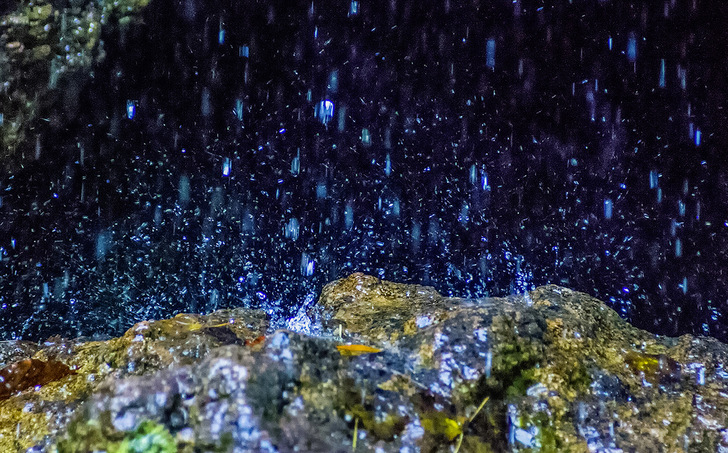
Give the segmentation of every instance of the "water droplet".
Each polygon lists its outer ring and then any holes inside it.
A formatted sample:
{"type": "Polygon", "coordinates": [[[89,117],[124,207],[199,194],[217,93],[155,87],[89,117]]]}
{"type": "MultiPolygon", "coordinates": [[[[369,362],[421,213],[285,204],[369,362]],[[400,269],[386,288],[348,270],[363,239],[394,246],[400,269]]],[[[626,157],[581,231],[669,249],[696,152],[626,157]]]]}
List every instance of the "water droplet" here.
{"type": "Polygon", "coordinates": [[[628,61],[632,62],[632,63],[636,62],[637,56],[637,41],[636,37],[634,33],[630,33],[628,40],[627,49],[627,55],[628,61]]]}
{"type": "Polygon", "coordinates": [[[210,297],[207,304],[206,311],[209,312],[215,311],[218,307],[219,296],[219,292],[217,289],[213,289],[210,293],[210,297]]]}
{"type": "Polygon", "coordinates": [[[299,236],[300,227],[299,222],[297,218],[291,218],[286,225],[284,232],[285,237],[293,240],[297,240],[299,236]]]}
{"type": "Polygon", "coordinates": [[[322,124],[327,125],[329,121],[333,118],[334,112],[334,103],[329,100],[323,100],[317,104],[315,110],[314,115],[322,124]]]}
{"type": "Polygon", "coordinates": [[[612,218],[613,210],[613,203],[611,199],[607,197],[604,201],[604,218],[608,220],[612,218]]]}
{"type": "Polygon", "coordinates": [[[188,176],[182,175],[179,180],[178,193],[178,200],[181,205],[184,205],[188,203],[190,199],[190,181],[188,176]]]}
{"type": "Polygon", "coordinates": [[[680,257],[682,256],[682,244],[680,239],[678,237],[675,242],[675,256],[679,258],[680,257]]]}
{"type": "Polygon", "coordinates": [[[350,229],[353,225],[354,219],[354,215],[353,208],[351,204],[352,203],[347,203],[345,209],[344,213],[345,225],[347,229],[350,229]]]}
{"type": "Polygon", "coordinates": [[[687,277],[684,277],[681,284],[679,285],[678,285],[680,289],[682,289],[683,294],[686,294],[688,289],[688,286],[687,277]]]}
{"type": "Polygon", "coordinates": [[[596,101],[594,93],[590,88],[586,93],[586,100],[589,107],[591,121],[595,121],[596,117],[596,101]]]}
{"type": "Polygon", "coordinates": [[[242,122],[243,120],[244,107],[243,100],[239,98],[238,97],[235,101],[235,106],[233,110],[233,112],[238,120],[242,122]]]}
{"type": "Polygon", "coordinates": [[[224,25],[222,19],[220,19],[219,26],[218,38],[218,42],[220,45],[224,44],[225,40],[225,32],[224,25]]]}
{"type": "Polygon", "coordinates": [[[314,274],[315,266],[315,261],[309,255],[307,252],[303,252],[301,258],[301,272],[303,276],[311,276],[314,274]]]}
{"type": "Polygon", "coordinates": [[[327,194],[327,187],[325,183],[321,182],[317,185],[316,191],[316,195],[318,199],[322,199],[326,198],[327,194]]]}
{"type": "Polygon", "coordinates": [[[162,220],[162,206],[157,205],[155,209],[154,218],[154,224],[158,226],[161,224],[162,220]]]}
{"type": "Polygon", "coordinates": [[[127,100],[126,105],[126,112],[127,118],[131,120],[135,117],[136,111],[136,106],[135,102],[131,100],[127,100]]]}
{"type": "Polygon", "coordinates": [[[364,128],[363,130],[362,128],[361,138],[362,144],[365,146],[370,146],[371,144],[371,135],[368,129],[364,128]]]}
{"type": "Polygon", "coordinates": [[[486,47],[486,66],[491,69],[494,69],[495,65],[495,61],[496,45],[495,39],[491,38],[487,40],[486,47]]]}
{"type": "Polygon", "coordinates": [[[459,214],[458,219],[460,223],[465,224],[469,221],[469,206],[467,203],[463,203],[459,214]]]}
{"type": "Polygon", "coordinates": [[[417,253],[420,249],[421,233],[421,227],[420,222],[414,221],[412,225],[410,233],[411,241],[411,246],[413,253],[417,253]]]}
{"type": "Polygon", "coordinates": [[[329,76],[328,86],[327,87],[330,92],[335,94],[338,90],[339,83],[338,74],[338,70],[334,69],[336,70],[332,70],[329,76]]]}
{"type": "Polygon", "coordinates": [[[359,1],[353,0],[352,0],[350,4],[350,6],[348,14],[349,17],[355,16],[358,14],[359,10],[359,1]]]}
{"type": "Polygon", "coordinates": [[[291,166],[291,171],[290,169],[291,174],[295,176],[299,174],[300,170],[300,148],[298,148],[296,156],[292,159],[291,166]]]}
{"type": "Polygon", "coordinates": [[[201,95],[201,113],[203,117],[208,117],[211,115],[212,107],[211,99],[211,95],[210,91],[208,87],[203,87],[201,95]]]}
{"type": "Polygon", "coordinates": [[[110,247],[111,243],[111,233],[108,231],[102,231],[97,235],[96,244],[96,248],[95,255],[97,260],[101,261],[106,255],[110,247]]]}
{"type": "Polygon", "coordinates": [[[657,188],[658,184],[658,180],[659,176],[657,171],[655,170],[651,170],[649,176],[649,181],[650,189],[654,189],[657,188]]]}

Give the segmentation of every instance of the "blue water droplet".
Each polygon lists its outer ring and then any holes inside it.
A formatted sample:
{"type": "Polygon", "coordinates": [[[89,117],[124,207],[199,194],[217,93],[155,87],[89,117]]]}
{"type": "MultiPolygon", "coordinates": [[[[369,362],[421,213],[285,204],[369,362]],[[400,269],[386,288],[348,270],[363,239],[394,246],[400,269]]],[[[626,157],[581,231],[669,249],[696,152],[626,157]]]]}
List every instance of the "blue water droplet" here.
{"type": "Polygon", "coordinates": [[[649,175],[649,179],[650,189],[656,189],[658,185],[658,180],[659,176],[657,171],[655,170],[651,170],[649,175]]]}
{"type": "Polygon", "coordinates": [[[131,100],[127,100],[126,105],[126,112],[127,118],[131,120],[135,117],[136,111],[136,106],[135,102],[131,100]]]}
{"type": "Polygon", "coordinates": [[[370,146],[371,144],[371,135],[368,129],[364,128],[363,130],[362,128],[361,138],[362,144],[365,146],[370,146]]]}
{"type": "Polygon", "coordinates": [[[627,57],[629,61],[634,63],[637,58],[637,40],[635,34],[631,33],[628,39],[627,50],[627,57]]]}
{"type": "Polygon", "coordinates": [[[314,115],[322,124],[327,125],[329,121],[333,118],[334,112],[334,103],[329,100],[323,100],[317,104],[315,110],[314,115]]]}
{"type": "Polygon", "coordinates": [[[613,204],[612,200],[608,198],[607,197],[604,201],[604,218],[608,220],[612,218],[613,204]]]}
{"type": "Polygon", "coordinates": [[[188,176],[184,175],[180,177],[178,189],[178,197],[179,203],[184,205],[189,202],[190,198],[190,181],[188,176]]]}
{"type": "Polygon", "coordinates": [[[354,219],[354,215],[353,208],[351,204],[352,203],[347,203],[344,214],[345,224],[346,228],[349,229],[353,226],[354,219]]]}
{"type": "Polygon", "coordinates": [[[355,16],[358,14],[359,10],[359,1],[353,0],[352,0],[350,4],[350,7],[348,15],[350,17],[355,16]]]}
{"type": "Polygon", "coordinates": [[[292,159],[291,166],[291,171],[290,169],[291,174],[295,176],[299,174],[300,170],[300,147],[297,151],[297,155],[292,159]]]}
{"type": "Polygon", "coordinates": [[[492,38],[487,40],[486,47],[486,66],[491,69],[494,69],[495,65],[495,61],[496,45],[495,39],[492,38]]]}

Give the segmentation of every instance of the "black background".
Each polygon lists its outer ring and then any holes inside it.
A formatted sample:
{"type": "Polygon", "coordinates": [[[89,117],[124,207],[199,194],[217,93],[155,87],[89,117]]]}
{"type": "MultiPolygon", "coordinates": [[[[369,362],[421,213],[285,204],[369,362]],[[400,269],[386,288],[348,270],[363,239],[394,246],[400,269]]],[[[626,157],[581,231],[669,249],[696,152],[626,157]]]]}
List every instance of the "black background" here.
{"type": "Polygon", "coordinates": [[[0,313],[3,338],[118,334],[139,320],[240,305],[266,308],[281,323],[327,282],[357,270],[389,279],[433,285],[444,294],[473,297],[519,292],[550,282],[596,295],[637,326],[662,334],[706,334],[727,340],[726,256],[728,249],[728,181],[726,177],[727,3],[694,0],[657,2],[587,1],[357,1],[242,1],[152,0],[140,19],[127,22],[111,16],[102,33],[106,57],[88,74],[65,77],[33,126],[40,139],[41,157],[0,178],[0,313]],[[335,105],[332,119],[316,116],[317,106],[327,99],[335,105]],[[488,62],[489,41],[496,49],[488,62]]]}

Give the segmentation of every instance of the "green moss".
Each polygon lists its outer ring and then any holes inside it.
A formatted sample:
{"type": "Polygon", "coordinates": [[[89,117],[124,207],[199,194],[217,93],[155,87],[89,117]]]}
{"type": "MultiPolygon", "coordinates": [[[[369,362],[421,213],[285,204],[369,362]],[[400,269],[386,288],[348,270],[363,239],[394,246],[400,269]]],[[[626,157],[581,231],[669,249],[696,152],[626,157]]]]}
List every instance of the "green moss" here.
{"type": "Polygon", "coordinates": [[[174,453],[178,450],[174,439],[168,430],[163,426],[151,421],[144,421],[140,425],[133,433],[127,435],[118,447],[113,448],[109,448],[109,453],[174,453]]]}
{"type": "Polygon", "coordinates": [[[539,363],[539,358],[543,355],[540,343],[534,340],[519,335],[514,320],[506,317],[494,317],[491,329],[495,341],[492,353],[492,361],[491,376],[485,381],[489,390],[488,394],[507,396],[523,395],[528,387],[534,383],[535,368],[539,363]]]}
{"type": "Polygon", "coordinates": [[[373,411],[365,409],[363,405],[355,405],[351,410],[351,414],[360,420],[364,428],[378,440],[391,441],[401,434],[409,421],[407,417],[402,417],[388,413],[378,418],[373,411]]]}
{"type": "MultiPolygon", "coordinates": [[[[359,427],[365,429],[378,440],[391,441],[403,432],[410,418],[388,413],[377,413],[373,407],[373,395],[363,392],[353,379],[346,379],[337,386],[324,385],[321,395],[329,401],[335,401],[335,409],[341,414],[347,414],[359,420],[359,427]],[[336,392],[334,397],[329,396],[332,390],[336,392]]],[[[323,385],[319,384],[319,388],[323,385]]]]}
{"type": "Polygon", "coordinates": [[[49,3],[45,5],[28,7],[26,11],[27,16],[30,22],[37,21],[43,21],[47,20],[50,16],[52,12],[52,7],[49,3]]]}
{"type": "Polygon", "coordinates": [[[463,432],[463,426],[466,420],[464,417],[451,417],[439,411],[429,411],[421,416],[420,421],[423,428],[430,435],[443,440],[452,441],[463,432]]]}
{"type": "Polygon", "coordinates": [[[171,434],[164,426],[152,421],[144,421],[133,431],[126,433],[121,433],[112,429],[109,421],[90,420],[86,421],[77,421],[71,424],[65,437],[57,443],[57,453],[85,453],[91,451],[107,451],[111,453],[174,453],[178,451],[175,440],[171,434]]]}
{"type": "Polygon", "coordinates": [[[460,451],[464,452],[473,453],[493,453],[495,451],[489,443],[485,442],[477,436],[464,436],[460,450],[460,451]]]}
{"type": "Polygon", "coordinates": [[[533,447],[522,450],[523,452],[556,453],[580,453],[588,451],[588,447],[583,439],[572,434],[556,420],[544,412],[537,412],[523,417],[522,422],[522,426],[532,425],[538,429],[533,443],[533,447]]]}
{"type": "Polygon", "coordinates": [[[109,446],[120,443],[124,437],[123,433],[119,433],[109,428],[110,422],[108,414],[104,414],[101,419],[81,420],[77,420],[71,423],[64,437],[56,445],[58,453],[85,453],[91,451],[108,450],[109,446]]]}

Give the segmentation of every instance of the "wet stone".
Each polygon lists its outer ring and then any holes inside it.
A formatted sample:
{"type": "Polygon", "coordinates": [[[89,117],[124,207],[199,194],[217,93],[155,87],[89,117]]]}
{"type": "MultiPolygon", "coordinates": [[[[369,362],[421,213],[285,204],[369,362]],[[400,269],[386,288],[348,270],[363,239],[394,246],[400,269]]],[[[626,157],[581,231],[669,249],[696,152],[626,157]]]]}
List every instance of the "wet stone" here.
{"type": "Polygon", "coordinates": [[[15,388],[0,404],[0,447],[3,451],[131,451],[141,444],[159,451],[285,452],[290,451],[339,452],[356,451],[537,451],[560,452],[615,451],[719,451],[726,426],[728,380],[723,365],[727,346],[710,338],[684,337],[677,339],[654,336],[631,327],[603,303],[587,295],[556,286],[541,287],[520,296],[471,300],[441,297],[433,288],[387,282],[358,273],[329,284],[307,313],[320,324],[319,335],[273,329],[265,312],[242,309],[217,311],[209,315],[182,314],[170,319],[140,322],[121,337],[104,341],[52,339],[36,347],[6,343],[7,357],[63,364],[71,373],[29,388],[15,388]]]}
{"type": "Polygon", "coordinates": [[[0,74],[2,74],[3,90],[6,96],[3,106],[3,119],[0,123],[0,168],[10,170],[21,168],[35,153],[30,151],[35,146],[34,123],[40,116],[49,115],[50,108],[63,100],[62,86],[66,83],[83,87],[88,86],[93,77],[91,73],[93,67],[103,61],[105,53],[100,45],[101,29],[112,19],[122,21],[138,20],[139,13],[148,5],[148,0],[112,0],[72,2],[68,6],[61,2],[18,0],[9,3],[0,16],[0,45],[7,53],[9,58],[0,57],[0,74]]]}

